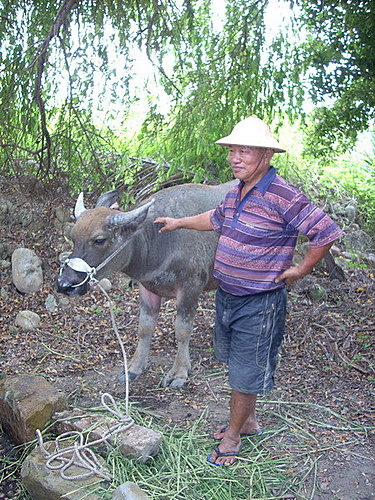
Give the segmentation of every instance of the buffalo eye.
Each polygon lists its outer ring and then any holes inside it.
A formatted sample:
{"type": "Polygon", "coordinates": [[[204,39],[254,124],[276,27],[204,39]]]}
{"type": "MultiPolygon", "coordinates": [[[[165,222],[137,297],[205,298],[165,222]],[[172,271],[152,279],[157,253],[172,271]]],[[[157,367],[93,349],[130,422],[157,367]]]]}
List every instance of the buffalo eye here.
{"type": "Polygon", "coordinates": [[[105,244],[106,240],[106,238],[98,238],[94,240],[93,243],[96,246],[103,246],[105,244]]]}

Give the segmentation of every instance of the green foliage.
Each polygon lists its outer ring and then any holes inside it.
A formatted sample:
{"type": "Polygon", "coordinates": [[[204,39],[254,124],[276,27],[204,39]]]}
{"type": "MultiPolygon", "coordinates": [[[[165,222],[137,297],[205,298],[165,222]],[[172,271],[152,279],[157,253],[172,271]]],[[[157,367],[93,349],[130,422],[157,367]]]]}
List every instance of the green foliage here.
{"type": "Polygon", "coordinates": [[[306,152],[318,156],[332,153],[332,148],[345,150],[348,146],[352,146],[359,132],[366,129],[374,118],[375,100],[375,78],[373,50],[375,43],[373,0],[324,0],[297,0],[297,4],[301,7],[301,15],[299,19],[300,29],[307,29],[307,38],[301,45],[296,63],[303,67],[309,82],[309,94],[314,103],[319,106],[311,114],[306,147],[306,152]]]}
{"type": "Polygon", "coordinates": [[[89,2],[37,0],[0,0],[0,102],[2,113],[0,120],[0,169],[9,174],[33,174],[40,178],[63,177],[68,179],[73,189],[111,187],[119,183],[132,184],[140,173],[140,164],[129,160],[129,156],[147,156],[169,165],[168,171],[160,170],[161,177],[179,172],[198,181],[208,178],[224,181],[230,176],[225,149],[214,145],[215,140],[228,133],[237,121],[253,113],[271,123],[282,123],[287,116],[291,122],[302,117],[307,123],[306,153],[318,157],[347,147],[372,119],[374,106],[373,56],[374,34],[370,0],[344,1],[296,0],[290,21],[286,20],[272,39],[266,37],[267,9],[271,0],[252,2],[236,0],[214,3],[208,0],[192,0],[178,3],[148,0],[109,1],[97,0],[89,2]],[[155,69],[157,79],[169,101],[169,108],[162,110],[152,87],[148,91],[149,110],[136,141],[129,142],[124,124],[132,126],[133,110],[140,98],[134,85],[132,70],[136,48],[144,52],[155,69]],[[308,121],[303,108],[308,92],[318,106],[308,121]]]}

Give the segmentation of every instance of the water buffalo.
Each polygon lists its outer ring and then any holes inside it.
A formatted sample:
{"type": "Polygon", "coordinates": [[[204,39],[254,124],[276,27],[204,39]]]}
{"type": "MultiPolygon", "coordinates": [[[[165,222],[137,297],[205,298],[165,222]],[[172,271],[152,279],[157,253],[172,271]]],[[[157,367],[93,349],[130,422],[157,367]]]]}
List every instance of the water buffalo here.
{"type": "MultiPolygon", "coordinates": [[[[134,379],[140,375],[147,365],[152,334],[155,328],[162,298],[176,298],[177,312],[175,323],[175,333],[177,344],[177,352],[173,366],[162,381],[162,386],[182,387],[186,381],[191,367],[189,355],[189,341],[199,296],[203,290],[210,290],[216,288],[212,274],[214,255],[218,238],[214,231],[202,232],[183,229],[161,235],[158,231],[162,225],[153,223],[155,218],[161,216],[180,217],[197,214],[215,207],[222,200],[229,189],[237,180],[228,183],[215,186],[195,184],[185,184],[160,190],[139,207],[126,213],[111,207],[117,206],[117,192],[113,191],[106,193],[99,198],[95,208],[86,210],[81,199],[76,205],[75,215],[77,219],[72,231],[72,239],[75,246],[69,259],[78,258],[82,259],[91,267],[99,268],[96,278],[100,279],[116,271],[122,271],[140,283],[140,313],[138,331],[138,345],[129,367],[129,378],[134,379]],[[119,249],[118,253],[113,256],[114,252],[119,249]]],[[[68,295],[85,294],[89,285],[84,274],[66,265],[57,279],[57,290],[68,295]]]]}

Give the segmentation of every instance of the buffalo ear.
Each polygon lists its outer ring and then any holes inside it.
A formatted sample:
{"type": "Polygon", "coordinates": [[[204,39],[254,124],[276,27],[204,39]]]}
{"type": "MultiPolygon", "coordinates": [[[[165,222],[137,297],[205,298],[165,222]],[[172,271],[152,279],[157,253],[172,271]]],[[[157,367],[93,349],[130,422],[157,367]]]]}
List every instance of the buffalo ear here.
{"type": "Polygon", "coordinates": [[[153,204],[155,200],[153,198],[152,200],[137,208],[127,212],[116,212],[107,217],[107,221],[110,226],[119,227],[124,228],[125,227],[134,229],[135,228],[144,221],[148,213],[149,208],[153,204]]]}
{"type": "Polygon", "coordinates": [[[103,206],[109,207],[110,208],[119,209],[119,203],[121,195],[118,190],[113,190],[107,192],[100,195],[96,202],[96,207],[103,206]]]}

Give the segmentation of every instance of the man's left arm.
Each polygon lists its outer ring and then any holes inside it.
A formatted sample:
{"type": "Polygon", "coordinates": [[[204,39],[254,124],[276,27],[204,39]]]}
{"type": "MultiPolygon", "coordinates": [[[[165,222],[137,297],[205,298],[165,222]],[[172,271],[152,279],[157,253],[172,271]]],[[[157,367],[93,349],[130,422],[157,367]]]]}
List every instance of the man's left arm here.
{"type": "Polygon", "coordinates": [[[281,274],[275,280],[276,284],[284,280],[286,285],[290,285],[298,280],[302,278],[311,272],[316,264],[327,254],[334,242],[329,243],[320,247],[309,248],[302,262],[295,266],[290,267],[281,274]]]}

